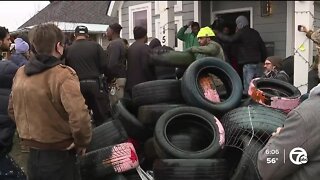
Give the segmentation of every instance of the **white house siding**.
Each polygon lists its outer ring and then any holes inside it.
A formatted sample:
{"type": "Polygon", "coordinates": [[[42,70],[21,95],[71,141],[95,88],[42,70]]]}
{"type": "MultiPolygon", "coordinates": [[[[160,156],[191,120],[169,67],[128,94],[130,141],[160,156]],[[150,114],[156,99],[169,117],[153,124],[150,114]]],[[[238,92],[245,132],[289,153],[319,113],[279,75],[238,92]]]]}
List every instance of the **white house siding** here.
{"type": "Polygon", "coordinates": [[[274,52],[276,56],[285,57],[286,53],[286,18],[287,12],[286,1],[271,1],[272,13],[269,17],[261,17],[260,5],[260,1],[212,1],[212,11],[218,11],[232,9],[251,7],[253,8],[253,28],[257,30],[260,34],[264,42],[275,42],[275,47],[274,52]]]}
{"type": "MultiPolygon", "coordinates": [[[[151,10],[152,8],[152,37],[149,37],[149,42],[154,36],[155,38],[155,19],[161,18],[159,14],[155,14],[155,1],[124,1],[121,12],[122,23],[121,24],[123,28],[122,31],[122,37],[128,39],[128,42],[131,43],[135,40],[131,39],[129,39],[129,7],[132,6],[140,4],[152,2],[151,10]]],[[[194,9],[194,5],[193,1],[182,1],[182,11],[178,12],[175,12],[175,16],[182,16],[183,18],[183,25],[187,24],[189,21],[194,20],[194,13],[193,15],[194,9]]]]}
{"type": "MultiPolygon", "coordinates": [[[[314,3],[314,18],[315,16],[314,23],[314,30],[316,30],[320,29],[320,3],[314,3]]],[[[314,57],[317,53],[317,51],[315,45],[314,44],[313,52],[314,57]]]]}

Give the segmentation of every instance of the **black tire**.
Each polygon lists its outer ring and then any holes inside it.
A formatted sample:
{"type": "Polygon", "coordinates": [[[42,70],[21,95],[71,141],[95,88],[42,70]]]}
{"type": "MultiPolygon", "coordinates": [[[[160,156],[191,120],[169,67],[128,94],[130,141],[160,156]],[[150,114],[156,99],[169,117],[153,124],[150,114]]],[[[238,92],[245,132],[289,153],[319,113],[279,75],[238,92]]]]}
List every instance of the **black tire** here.
{"type": "Polygon", "coordinates": [[[171,51],[160,55],[152,55],[151,58],[154,65],[159,66],[180,67],[188,67],[191,63],[195,61],[196,58],[195,57],[192,53],[186,52],[175,51],[171,51]]]}
{"type": "Polygon", "coordinates": [[[149,131],[136,117],[127,110],[127,107],[130,106],[130,101],[129,101],[125,99],[121,99],[113,106],[112,110],[112,114],[114,119],[119,119],[121,123],[126,131],[129,137],[132,138],[142,141],[143,141],[152,136],[152,131],[149,131]]]}
{"type": "Polygon", "coordinates": [[[131,170],[122,174],[128,179],[126,180],[141,180],[141,179],[139,175],[136,170],[131,170]]]}
{"type": "Polygon", "coordinates": [[[249,94],[254,101],[261,104],[272,108],[284,110],[291,110],[298,106],[301,94],[298,88],[286,82],[277,79],[263,78],[257,78],[252,81],[252,82],[249,89],[249,94]],[[280,102],[282,98],[286,98],[285,102],[291,101],[289,107],[282,102],[280,102]]]}
{"type": "Polygon", "coordinates": [[[226,143],[228,146],[232,139],[236,139],[240,137],[240,135],[247,134],[251,134],[254,132],[255,135],[265,135],[267,140],[271,136],[272,132],[275,132],[278,127],[282,127],[286,118],[285,114],[279,111],[259,105],[250,105],[247,107],[240,107],[233,110],[229,112],[222,117],[221,122],[225,129],[226,143]]]}
{"type": "Polygon", "coordinates": [[[154,146],[157,153],[159,157],[164,158],[175,158],[190,159],[194,158],[199,159],[203,159],[213,157],[221,148],[224,144],[224,130],[222,126],[219,121],[213,115],[206,111],[195,107],[179,107],[166,112],[159,119],[156,125],[154,135],[154,146]]]}
{"type": "Polygon", "coordinates": [[[93,129],[92,135],[92,139],[87,149],[87,152],[89,152],[102,148],[116,144],[122,143],[128,139],[128,136],[124,128],[120,122],[119,120],[108,120],[108,122],[101,125],[93,129]]]}
{"type": "Polygon", "coordinates": [[[89,178],[91,177],[96,178],[100,178],[112,174],[125,172],[138,167],[139,163],[134,147],[131,143],[122,143],[97,150],[87,153],[83,156],[79,156],[80,169],[81,175],[85,178],[89,178]]]}
{"type": "Polygon", "coordinates": [[[188,180],[227,180],[228,171],[227,161],[224,159],[160,159],[155,161],[154,166],[154,176],[155,180],[175,180],[179,179],[188,180]]]}
{"type": "Polygon", "coordinates": [[[149,161],[152,161],[158,158],[156,151],[155,153],[154,142],[154,138],[151,138],[147,140],[144,144],[144,154],[145,158],[149,161]]]}
{"type": "Polygon", "coordinates": [[[138,118],[140,122],[141,122],[148,127],[154,129],[154,127],[156,123],[162,114],[166,113],[165,112],[174,108],[185,106],[187,106],[183,104],[156,104],[152,105],[148,105],[140,106],[138,110],[138,118]]]}
{"type": "MultiPolygon", "coordinates": [[[[239,107],[251,105],[249,104],[256,104],[255,101],[253,101],[249,95],[245,93],[243,93],[242,96],[239,107]]],[[[224,100],[228,98],[227,92],[225,91],[223,92],[219,92],[220,99],[224,100]]]]}
{"type": "Polygon", "coordinates": [[[108,175],[100,178],[96,178],[92,179],[92,177],[89,178],[91,179],[84,179],[82,178],[81,180],[128,180],[124,175],[120,174],[115,174],[111,175],[108,175]]]}
{"type": "Polygon", "coordinates": [[[212,57],[207,57],[196,61],[189,66],[186,71],[182,79],[181,86],[182,94],[187,104],[201,108],[205,109],[215,114],[222,114],[232,109],[237,107],[240,103],[242,95],[242,85],[241,80],[239,76],[232,66],[222,60],[212,57]],[[205,74],[209,72],[217,76],[223,83],[229,97],[225,101],[218,103],[214,103],[206,99],[199,87],[198,83],[198,79],[201,74],[205,74]]]}
{"type": "Polygon", "coordinates": [[[231,178],[231,180],[259,180],[261,179],[257,168],[257,160],[259,151],[264,147],[263,143],[260,142],[254,138],[250,139],[252,138],[248,136],[242,136],[240,138],[242,142],[242,147],[243,153],[236,169],[231,178]]]}
{"type": "Polygon", "coordinates": [[[138,106],[163,103],[182,103],[184,102],[181,94],[180,88],[181,90],[181,81],[179,80],[157,80],[153,81],[150,81],[142,83],[139,84],[133,87],[132,92],[132,99],[134,106],[138,106]]]}

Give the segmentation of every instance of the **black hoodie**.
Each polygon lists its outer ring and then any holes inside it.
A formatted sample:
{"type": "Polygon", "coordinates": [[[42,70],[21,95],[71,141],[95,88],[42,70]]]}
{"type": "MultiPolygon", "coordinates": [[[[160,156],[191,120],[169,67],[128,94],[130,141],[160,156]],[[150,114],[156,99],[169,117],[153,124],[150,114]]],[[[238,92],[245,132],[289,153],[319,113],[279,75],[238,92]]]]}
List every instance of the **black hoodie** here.
{"type": "Polygon", "coordinates": [[[31,59],[25,66],[25,74],[29,76],[40,73],[57,65],[63,63],[59,59],[53,56],[47,55],[36,55],[35,58],[31,59]]]}

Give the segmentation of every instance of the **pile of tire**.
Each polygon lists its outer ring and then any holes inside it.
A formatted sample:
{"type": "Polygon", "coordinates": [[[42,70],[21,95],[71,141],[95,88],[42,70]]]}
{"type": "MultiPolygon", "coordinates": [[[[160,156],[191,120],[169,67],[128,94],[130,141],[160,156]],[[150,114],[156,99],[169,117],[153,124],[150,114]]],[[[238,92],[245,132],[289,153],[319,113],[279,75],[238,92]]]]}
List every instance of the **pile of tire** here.
{"type": "MultiPolygon", "coordinates": [[[[243,94],[241,80],[237,73],[228,63],[216,58],[208,57],[194,61],[190,61],[181,79],[172,79],[149,81],[134,86],[132,90],[132,99],[120,99],[112,108],[113,120],[96,128],[93,139],[86,155],[80,163],[82,168],[83,177],[102,177],[112,179],[141,179],[134,169],[139,165],[146,171],[150,172],[155,180],[192,179],[208,180],[213,179],[232,179],[236,180],[247,179],[260,179],[256,167],[256,161],[258,152],[268,140],[277,127],[281,127],[286,117],[285,113],[288,109],[275,106],[270,106],[264,101],[258,101],[253,93],[243,94]],[[115,167],[115,163],[110,165],[110,148],[121,145],[126,144],[127,149],[134,149],[133,153],[137,163],[132,163],[124,168],[115,167]]],[[[255,85],[255,89],[263,92],[265,89],[260,87],[271,87],[279,92],[288,91],[286,98],[298,96],[293,87],[289,86],[285,88],[276,81],[277,85],[266,84],[262,86],[261,82],[270,81],[266,79],[259,79],[259,83],[255,83],[256,79],[251,84],[255,85]]],[[[120,154],[121,159],[129,158],[129,154],[120,154]]],[[[282,94],[275,94],[269,93],[269,97],[277,97],[282,94]]],[[[180,64],[174,61],[174,63],[162,62],[162,64],[180,64]]]]}
{"type": "Polygon", "coordinates": [[[78,164],[80,168],[81,179],[88,180],[97,179],[116,179],[119,174],[122,173],[127,172],[139,166],[139,160],[134,147],[132,143],[128,141],[128,136],[120,121],[119,120],[109,119],[107,122],[93,129],[92,139],[89,145],[86,150],[86,154],[78,157],[78,164]]]}

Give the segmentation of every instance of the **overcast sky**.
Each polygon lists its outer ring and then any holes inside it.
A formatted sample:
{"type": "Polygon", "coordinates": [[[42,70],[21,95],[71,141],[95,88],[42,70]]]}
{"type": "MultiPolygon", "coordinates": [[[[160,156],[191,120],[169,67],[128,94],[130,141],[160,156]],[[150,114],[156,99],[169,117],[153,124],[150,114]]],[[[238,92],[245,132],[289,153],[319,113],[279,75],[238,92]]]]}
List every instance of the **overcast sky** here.
{"type": "Polygon", "coordinates": [[[15,30],[29,19],[39,11],[43,9],[45,7],[51,2],[47,1],[0,1],[0,26],[4,26],[9,29],[10,32],[15,30]]]}

